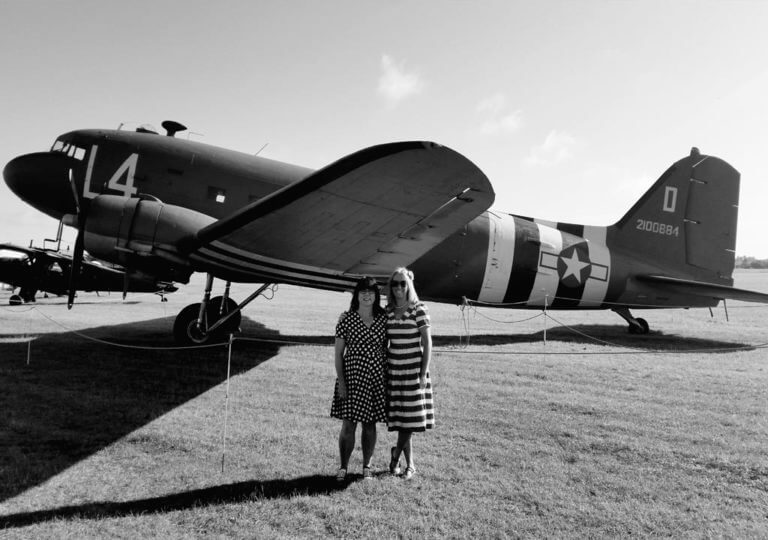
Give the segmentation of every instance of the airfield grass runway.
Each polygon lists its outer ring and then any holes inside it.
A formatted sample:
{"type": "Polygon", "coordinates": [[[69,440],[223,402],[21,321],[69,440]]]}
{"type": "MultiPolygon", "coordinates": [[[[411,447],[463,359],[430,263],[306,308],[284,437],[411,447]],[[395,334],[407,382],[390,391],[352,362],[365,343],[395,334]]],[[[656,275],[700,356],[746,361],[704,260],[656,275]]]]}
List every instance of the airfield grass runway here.
{"type": "MultiPolygon", "coordinates": [[[[637,311],[652,325],[650,336],[629,336],[621,319],[610,312],[553,312],[550,319],[535,311],[467,310],[431,303],[435,351],[433,362],[437,426],[432,432],[415,435],[417,475],[409,482],[384,473],[394,436],[381,427],[375,463],[382,471],[374,481],[362,481],[359,442],[351,463],[352,481],[336,486],[338,421],[328,418],[334,377],[332,338],[336,317],[348,305],[349,295],[281,286],[273,300],[258,299],[244,312],[243,337],[231,345],[231,379],[227,386],[228,348],[174,350],[170,333],[175,315],[184,305],[200,300],[200,279],[162,302],[154,295],[80,295],[75,309],[67,311],[64,298],[40,299],[36,306],[7,306],[8,291],[0,296],[0,538],[208,537],[265,538],[302,537],[455,537],[768,537],[768,306],[730,302],[725,309],[637,311]]],[[[738,272],[736,286],[768,292],[768,272],[738,272]]],[[[252,288],[238,285],[232,295],[241,300],[252,288]]]]}

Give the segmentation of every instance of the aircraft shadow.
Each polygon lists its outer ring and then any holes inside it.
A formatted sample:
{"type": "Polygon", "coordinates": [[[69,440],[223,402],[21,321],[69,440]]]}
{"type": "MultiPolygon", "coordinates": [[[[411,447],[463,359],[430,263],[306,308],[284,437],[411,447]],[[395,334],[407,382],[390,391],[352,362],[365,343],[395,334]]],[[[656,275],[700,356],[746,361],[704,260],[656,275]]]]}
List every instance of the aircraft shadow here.
{"type": "Polygon", "coordinates": [[[688,352],[705,353],[729,353],[735,350],[754,350],[754,345],[738,341],[728,341],[670,334],[653,330],[647,335],[630,334],[623,325],[583,325],[555,326],[547,329],[546,336],[543,330],[528,334],[471,334],[467,336],[459,336],[437,335],[433,336],[433,346],[438,347],[475,346],[485,346],[542,343],[546,340],[581,345],[593,345],[625,348],[651,352],[655,351],[684,353],[688,352]]]}
{"type": "MultiPolygon", "coordinates": [[[[86,329],[79,333],[102,341],[88,340],[70,332],[39,335],[30,342],[6,342],[19,332],[0,335],[0,493],[1,502],[45,481],[157,418],[225,381],[227,374],[227,346],[201,349],[174,349],[171,334],[173,317],[145,321],[86,329]]],[[[282,346],[278,343],[262,342],[241,344],[232,356],[231,376],[245,372],[274,357],[282,346]]],[[[249,320],[248,326],[267,336],[278,336],[275,332],[249,320]]]]}
{"type": "MultiPolygon", "coordinates": [[[[222,344],[212,348],[174,349],[171,334],[173,316],[121,325],[95,327],[79,332],[103,341],[91,341],[69,332],[40,335],[31,342],[0,342],[0,443],[0,502],[17,495],[49,479],[146,424],[225,381],[227,370],[227,349],[222,344]]],[[[581,325],[570,328],[555,327],[547,330],[547,340],[592,345],[595,337],[616,346],[645,350],[727,352],[747,344],[677,336],[654,332],[647,336],[634,336],[618,325],[581,325]]],[[[108,503],[53,510],[49,512],[91,514],[133,512],[145,505],[166,508],[196,500],[214,500],[243,496],[257,491],[278,496],[284,490],[320,493],[328,489],[322,476],[292,480],[276,480],[268,483],[248,482],[131,503],[108,503]]],[[[276,356],[284,345],[297,344],[332,345],[334,336],[285,335],[244,317],[242,338],[233,350],[231,371],[232,377],[254,368],[276,356]]],[[[487,334],[470,336],[471,346],[542,342],[543,331],[532,334],[487,334]]],[[[463,342],[459,335],[435,335],[435,347],[456,346],[463,342]]],[[[45,513],[32,513],[13,517],[19,523],[44,517],[45,513]]],[[[0,332],[0,340],[13,337],[0,332]]]]}
{"type": "MultiPolygon", "coordinates": [[[[729,341],[672,334],[652,330],[648,335],[630,334],[624,325],[616,324],[583,324],[567,326],[554,326],[547,329],[546,333],[542,330],[533,333],[517,334],[470,334],[468,339],[466,335],[432,334],[433,346],[437,348],[451,348],[471,346],[486,346],[543,343],[545,339],[552,342],[569,343],[576,345],[593,345],[651,352],[704,353],[730,353],[736,350],[753,350],[755,345],[740,341],[729,341]]],[[[333,345],[334,336],[281,335],[260,325],[251,325],[244,319],[237,347],[241,347],[240,343],[249,341],[269,343],[273,341],[280,344],[300,344],[333,345]]]]}
{"type": "Polygon", "coordinates": [[[247,481],[198,489],[162,496],[122,502],[111,502],[107,501],[60,507],[48,510],[17,513],[0,517],[0,529],[26,526],[55,519],[79,518],[90,519],[112,518],[147,513],[160,513],[221,504],[236,503],[250,499],[268,499],[289,498],[298,495],[325,495],[346,489],[348,483],[337,483],[334,476],[313,475],[294,479],[261,481],[247,481]]]}

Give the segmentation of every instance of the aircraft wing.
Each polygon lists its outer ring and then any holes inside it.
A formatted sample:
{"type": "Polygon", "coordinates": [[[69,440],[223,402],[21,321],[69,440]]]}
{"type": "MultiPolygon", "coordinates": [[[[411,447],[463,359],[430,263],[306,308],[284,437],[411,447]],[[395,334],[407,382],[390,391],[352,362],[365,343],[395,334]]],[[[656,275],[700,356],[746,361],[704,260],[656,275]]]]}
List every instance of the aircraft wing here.
{"type": "Polygon", "coordinates": [[[451,149],[430,142],[400,142],[371,147],[352,154],[246,207],[235,214],[201,229],[186,249],[194,260],[223,268],[232,262],[247,263],[250,258],[268,259],[350,274],[387,275],[396,266],[409,264],[490,207],[495,195],[488,179],[471,161],[451,149]]]}
{"type": "Polygon", "coordinates": [[[641,281],[657,284],[680,293],[723,299],[732,299],[742,301],[753,302],[768,303],[768,294],[722,285],[670,277],[661,275],[641,275],[636,278],[641,281]]]}

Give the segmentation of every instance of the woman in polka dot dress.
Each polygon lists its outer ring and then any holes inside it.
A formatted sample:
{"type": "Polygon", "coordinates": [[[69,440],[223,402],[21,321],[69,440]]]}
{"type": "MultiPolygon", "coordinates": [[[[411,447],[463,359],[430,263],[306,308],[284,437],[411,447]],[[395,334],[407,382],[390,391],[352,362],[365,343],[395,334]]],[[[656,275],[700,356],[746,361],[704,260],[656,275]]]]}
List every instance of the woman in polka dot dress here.
{"type": "Polygon", "coordinates": [[[390,473],[398,475],[400,454],[404,454],[407,466],[403,474],[404,479],[410,479],[415,473],[411,440],[413,432],[421,432],[434,427],[434,409],[429,369],[432,345],[429,314],[426,306],[420,302],[413,284],[413,273],[405,268],[397,268],[391,276],[388,284],[387,325],[387,336],[389,343],[387,354],[388,430],[398,432],[397,445],[391,449],[390,473]]]}
{"type": "Polygon", "coordinates": [[[343,421],[339,437],[340,467],[336,477],[339,482],[346,478],[349,459],[354,448],[356,427],[358,422],[362,423],[361,443],[363,452],[363,478],[368,479],[373,478],[371,463],[376,441],[376,422],[384,422],[386,418],[385,376],[386,354],[385,344],[386,334],[386,314],[380,303],[380,293],[376,281],[369,277],[362,277],[354,289],[349,311],[342,315],[336,327],[335,352],[335,364],[337,377],[330,415],[343,421]]]}

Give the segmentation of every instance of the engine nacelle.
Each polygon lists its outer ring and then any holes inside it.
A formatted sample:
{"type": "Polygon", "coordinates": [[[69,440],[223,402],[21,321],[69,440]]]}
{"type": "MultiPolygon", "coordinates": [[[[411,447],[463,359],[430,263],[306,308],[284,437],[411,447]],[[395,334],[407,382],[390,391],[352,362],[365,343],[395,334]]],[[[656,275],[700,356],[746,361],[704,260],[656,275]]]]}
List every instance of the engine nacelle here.
{"type": "Polygon", "coordinates": [[[212,217],[189,209],[152,200],[137,198],[126,198],[114,195],[99,195],[90,201],[85,226],[84,247],[91,255],[123,266],[127,269],[145,272],[161,280],[188,282],[192,270],[186,257],[177,250],[181,240],[188,237],[217,220],[212,217]]]}

